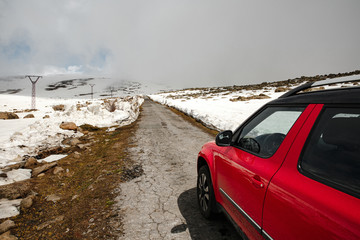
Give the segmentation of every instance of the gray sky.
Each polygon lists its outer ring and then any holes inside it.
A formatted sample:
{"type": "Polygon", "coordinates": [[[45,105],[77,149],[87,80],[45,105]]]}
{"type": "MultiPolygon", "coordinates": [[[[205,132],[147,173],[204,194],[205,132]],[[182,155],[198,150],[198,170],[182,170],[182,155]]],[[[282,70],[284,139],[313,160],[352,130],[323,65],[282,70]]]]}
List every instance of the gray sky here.
{"type": "Polygon", "coordinates": [[[129,0],[0,0],[0,75],[57,73],[64,72],[82,72],[90,74],[113,75],[121,79],[172,84],[182,82],[184,86],[202,86],[243,84],[282,80],[302,76],[352,71],[360,68],[360,0],[303,0],[299,1],[283,0],[129,0]]]}

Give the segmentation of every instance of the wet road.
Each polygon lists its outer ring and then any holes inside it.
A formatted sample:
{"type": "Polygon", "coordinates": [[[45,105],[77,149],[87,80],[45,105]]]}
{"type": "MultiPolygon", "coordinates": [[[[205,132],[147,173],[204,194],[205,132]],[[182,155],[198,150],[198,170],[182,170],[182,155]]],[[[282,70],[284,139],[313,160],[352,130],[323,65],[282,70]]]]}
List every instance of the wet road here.
{"type": "Polygon", "coordinates": [[[196,201],[196,160],[197,154],[204,143],[213,139],[212,136],[183,119],[164,106],[155,103],[147,99],[143,105],[143,109],[133,141],[137,145],[129,150],[132,159],[142,165],[143,175],[128,182],[120,184],[121,193],[117,199],[117,207],[123,217],[122,221],[124,234],[120,239],[240,239],[234,228],[222,214],[214,221],[205,220],[199,213],[196,201]]]}

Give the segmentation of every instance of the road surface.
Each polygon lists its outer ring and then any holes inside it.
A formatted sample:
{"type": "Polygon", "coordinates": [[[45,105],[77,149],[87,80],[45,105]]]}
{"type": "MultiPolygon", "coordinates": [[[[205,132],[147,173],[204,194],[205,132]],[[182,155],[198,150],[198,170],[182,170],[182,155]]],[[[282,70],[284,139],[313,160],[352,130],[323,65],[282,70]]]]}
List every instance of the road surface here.
{"type": "Polygon", "coordinates": [[[129,149],[131,158],[141,165],[144,172],[142,176],[120,185],[121,192],[117,200],[117,206],[122,216],[123,229],[124,235],[119,239],[236,239],[240,239],[231,223],[222,215],[212,222],[205,219],[199,214],[196,198],[196,162],[197,154],[204,143],[214,139],[211,135],[188,122],[167,108],[150,100],[145,100],[141,116],[138,121],[138,127],[132,140],[136,146],[129,149]]]}

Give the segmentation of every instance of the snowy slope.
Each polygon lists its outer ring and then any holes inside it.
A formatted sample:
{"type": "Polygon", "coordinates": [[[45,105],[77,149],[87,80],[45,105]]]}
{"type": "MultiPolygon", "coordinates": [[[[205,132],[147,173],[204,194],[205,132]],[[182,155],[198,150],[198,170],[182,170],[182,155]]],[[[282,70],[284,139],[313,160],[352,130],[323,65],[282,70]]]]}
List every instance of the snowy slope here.
{"type": "Polygon", "coordinates": [[[204,123],[208,126],[217,130],[223,130],[227,129],[234,130],[255,111],[268,102],[284,94],[284,92],[274,93],[275,89],[260,90],[257,91],[225,92],[218,93],[212,96],[198,97],[181,97],[181,95],[187,95],[192,92],[186,91],[179,91],[175,93],[164,93],[149,96],[151,99],[158,102],[175,108],[183,112],[204,123]],[[246,96],[259,95],[263,94],[269,97],[264,99],[253,99],[245,101],[232,101],[230,100],[242,96],[246,96]],[[174,95],[177,95],[177,98],[173,98],[174,95]]]}
{"type": "MultiPolygon", "coordinates": [[[[234,130],[253,113],[266,103],[280,96],[286,92],[276,92],[276,89],[282,88],[292,89],[306,82],[299,82],[295,84],[288,84],[283,86],[271,87],[264,87],[260,89],[255,89],[247,90],[246,88],[242,89],[223,88],[211,89],[207,88],[199,89],[193,89],[149,95],[150,98],[155,101],[175,108],[183,112],[204,123],[208,126],[217,130],[234,130]],[[264,97],[264,99],[252,99],[260,95],[264,97]],[[244,98],[241,100],[238,98],[244,98]],[[233,101],[237,99],[239,101],[233,101]]],[[[340,81],[360,79],[360,75],[354,75],[350,76],[336,78],[340,81]]],[[[330,86],[326,88],[333,88],[341,86],[352,86],[352,83],[346,83],[335,86],[330,86]]]]}
{"type": "MultiPolygon", "coordinates": [[[[95,76],[79,74],[64,74],[60,75],[54,75],[44,76],[37,81],[36,86],[36,97],[53,98],[58,98],[67,99],[71,98],[82,99],[91,99],[91,85],[93,85],[93,97],[95,98],[114,97],[121,97],[129,95],[148,94],[164,90],[170,90],[169,86],[161,84],[150,84],[110,77],[95,76]]],[[[32,92],[32,84],[29,79],[25,76],[18,76],[0,77],[0,94],[8,94],[20,96],[31,96],[32,92]]],[[[30,108],[31,101],[27,102],[30,108]]],[[[32,80],[36,80],[38,78],[32,78],[32,80]]]]}
{"type": "MultiPolygon", "coordinates": [[[[66,99],[68,100],[39,98],[37,100],[37,105],[38,111],[31,112],[36,118],[23,119],[23,117],[30,112],[17,113],[20,119],[6,120],[1,120],[0,129],[1,133],[0,142],[0,168],[10,164],[16,163],[17,156],[29,155],[33,155],[37,153],[40,148],[46,148],[59,145],[64,138],[69,137],[78,137],[82,135],[80,132],[75,133],[74,131],[63,130],[59,127],[62,122],[74,122],[78,126],[85,124],[89,124],[100,127],[122,126],[133,122],[138,117],[138,107],[143,103],[143,98],[136,95],[135,97],[119,99],[115,102],[116,108],[115,112],[110,112],[102,100],[88,100],[66,99]],[[51,107],[60,104],[65,105],[65,111],[56,111],[51,107]],[[43,118],[47,114],[49,118],[43,118]]],[[[30,97],[15,96],[7,95],[0,95],[0,104],[2,111],[8,111],[12,109],[23,110],[22,103],[30,101],[30,97]]]]}

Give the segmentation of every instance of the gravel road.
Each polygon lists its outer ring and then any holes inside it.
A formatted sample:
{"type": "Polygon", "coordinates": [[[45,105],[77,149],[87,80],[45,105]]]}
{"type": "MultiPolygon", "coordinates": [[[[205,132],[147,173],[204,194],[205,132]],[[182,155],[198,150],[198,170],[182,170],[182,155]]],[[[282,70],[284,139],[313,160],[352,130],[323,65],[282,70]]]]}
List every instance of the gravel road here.
{"type": "Polygon", "coordinates": [[[200,215],[196,201],[196,159],[198,151],[205,142],[212,140],[212,136],[188,122],[164,106],[155,103],[150,100],[145,100],[141,117],[138,121],[138,128],[132,140],[137,145],[129,150],[132,158],[138,164],[142,165],[143,175],[120,185],[121,192],[117,199],[117,207],[123,217],[122,221],[124,234],[120,239],[240,239],[234,228],[222,214],[214,221],[208,221],[200,215]]]}

